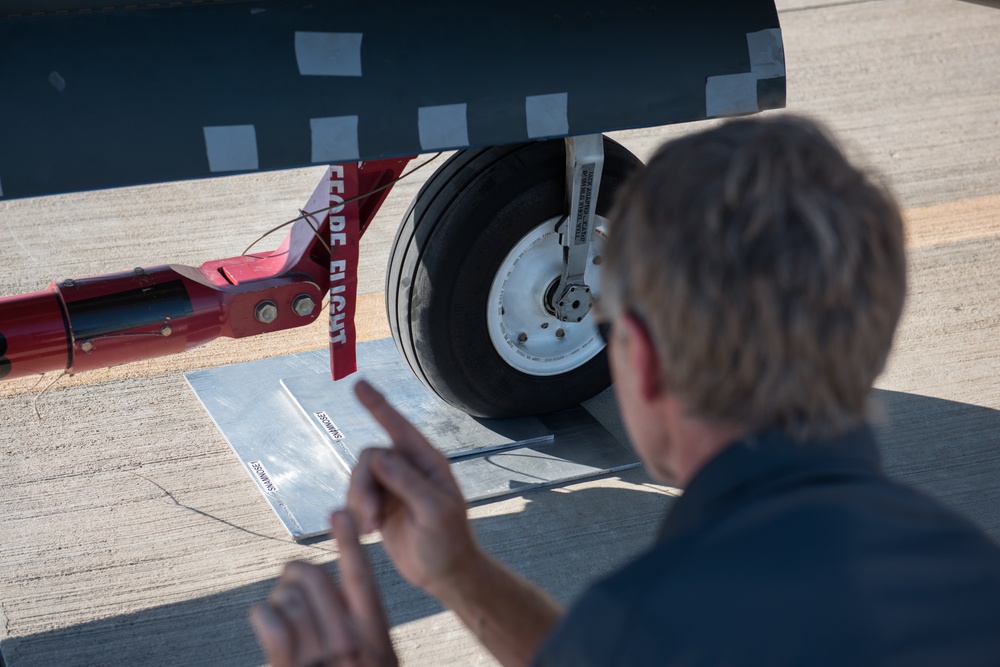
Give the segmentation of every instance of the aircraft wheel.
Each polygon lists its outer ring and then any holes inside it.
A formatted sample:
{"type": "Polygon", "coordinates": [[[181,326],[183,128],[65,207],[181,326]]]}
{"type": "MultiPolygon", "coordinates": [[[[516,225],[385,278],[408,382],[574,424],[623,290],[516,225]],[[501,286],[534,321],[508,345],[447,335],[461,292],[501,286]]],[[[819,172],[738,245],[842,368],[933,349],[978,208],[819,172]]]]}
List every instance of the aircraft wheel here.
{"type": "MultiPolygon", "coordinates": [[[[400,226],[390,255],[386,292],[388,319],[397,348],[424,384],[449,403],[476,417],[511,417],[549,412],[573,406],[603,390],[610,382],[604,345],[589,313],[581,322],[559,322],[548,305],[562,272],[562,249],[555,226],[567,214],[565,141],[553,140],[460,151],[440,167],[420,190],[400,226]]],[[[619,144],[604,137],[605,159],[597,205],[599,227],[612,204],[614,191],[641,161],[619,144]]],[[[585,275],[586,283],[597,292],[602,235],[595,233],[585,275]]]]}

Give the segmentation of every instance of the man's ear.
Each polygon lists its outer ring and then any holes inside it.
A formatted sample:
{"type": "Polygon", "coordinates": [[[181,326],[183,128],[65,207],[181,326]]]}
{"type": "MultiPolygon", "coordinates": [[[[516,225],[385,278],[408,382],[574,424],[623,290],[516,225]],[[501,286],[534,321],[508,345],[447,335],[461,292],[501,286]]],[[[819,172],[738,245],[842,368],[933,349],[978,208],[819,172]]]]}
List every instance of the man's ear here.
{"type": "Polygon", "coordinates": [[[651,401],[660,397],[666,389],[667,385],[655,346],[645,325],[633,316],[626,314],[621,320],[626,339],[626,352],[629,371],[634,374],[637,381],[637,385],[644,399],[651,401]]]}

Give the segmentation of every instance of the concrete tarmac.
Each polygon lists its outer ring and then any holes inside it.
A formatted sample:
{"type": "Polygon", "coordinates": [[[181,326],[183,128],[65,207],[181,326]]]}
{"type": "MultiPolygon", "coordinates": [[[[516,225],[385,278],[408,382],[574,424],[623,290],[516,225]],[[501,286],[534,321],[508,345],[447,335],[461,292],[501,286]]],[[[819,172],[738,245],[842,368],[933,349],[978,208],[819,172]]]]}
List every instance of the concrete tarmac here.
{"type": "MultiPolygon", "coordinates": [[[[58,374],[0,383],[0,443],[4,476],[0,489],[0,654],[8,667],[67,665],[256,665],[264,661],[245,618],[248,607],[266,598],[284,562],[294,558],[333,564],[338,552],[330,542],[304,547],[292,543],[184,380],[184,371],[324,347],[323,327],[317,326],[266,337],[213,343],[184,355],[60,379],[58,374]]],[[[1000,10],[949,0],[780,1],[788,74],[788,110],[823,119],[855,157],[886,177],[907,211],[910,270],[909,300],[888,368],[877,382],[878,428],[889,473],[939,498],[1000,540],[1000,299],[1000,10]]],[[[0,295],[42,290],[50,281],[165,263],[190,264],[239,254],[261,232],[294,215],[309,196],[322,170],[314,168],[0,203],[0,295]]],[[[651,481],[641,469],[474,505],[469,514],[485,547],[569,604],[585,586],[645,548],[677,490],[651,481]]],[[[402,661],[406,665],[494,664],[454,617],[397,577],[374,535],[367,540],[402,661]]],[[[398,186],[362,243],[360,330],[367,339],[388,335],[381,302],[386,258],[397,223],[429,169],[398,186]]],[[[694,125],[614,133],[616,138],[645,159],[662,140],[698,128],[694,125]]],[[[609,391],[587,405],[614,433],[624,437],[609,391]]]]}

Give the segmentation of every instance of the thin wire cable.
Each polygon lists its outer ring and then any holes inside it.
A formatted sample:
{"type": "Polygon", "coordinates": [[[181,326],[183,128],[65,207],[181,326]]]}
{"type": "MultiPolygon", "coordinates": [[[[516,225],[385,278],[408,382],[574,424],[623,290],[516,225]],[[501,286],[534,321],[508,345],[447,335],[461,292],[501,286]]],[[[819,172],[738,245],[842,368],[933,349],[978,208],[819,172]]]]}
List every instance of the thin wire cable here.
{"type": "Polygon", "coordinates": [[[311,228],[317,240],[321,243],[328,253],[331,252],[330,246],[324,238],[319,233],[320,224],[317,221],[314,225],[314,216],[310,213],[308,213],[301,209],[299,209],[299,213],[303,216],[303,218],[311,228]]]}
{"type": "MultiPolygon", "coordinates": [[[[434,161],[444,153],[439,151],[437,154],[389,182],[370,191],[348,199],[334,205],[310,212],[304,212],[300,211],[301,215],[285,222],[269,230],[255,240],[242,252],[241,256],[247,255],[251,248],[271,234],[300,220],[323,213],[366,198],[391,187],[434,161]]],[[[318,230],[313,227],[314,234],[322,240],[318,230]]]]}
{"type": "MultiPolygon", "coordinates": [[[[38,421],[42,421],[42,417],[38,408],[37,404],[42,395],[46,393],[51,388],[60,380],[64,377],[70,375],[64,370],[54,379],[40,392],[36,395],[32,401],[32,406],[38,421]]],[[[35,387],[38,384],[37,381],[35,387]]]]}
{"type": "Polygon", "coordinates": [[[28,391],[30,392],[35,390],[45,377],[45,373],[41,373],[38,377],[35,384],[30,387],[28,391]]]}

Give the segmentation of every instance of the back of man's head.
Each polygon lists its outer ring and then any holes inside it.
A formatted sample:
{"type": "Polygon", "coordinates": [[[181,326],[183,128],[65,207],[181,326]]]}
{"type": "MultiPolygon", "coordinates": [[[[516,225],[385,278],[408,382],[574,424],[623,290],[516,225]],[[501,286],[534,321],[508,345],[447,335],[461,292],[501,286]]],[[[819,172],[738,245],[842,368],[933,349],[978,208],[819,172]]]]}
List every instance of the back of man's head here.
{"type": "Polygon", "coordinates": [[[683,398],[692,415],[718,423],[755,428],[781,426],[798,438],[833,436],[862,422],[871,385],[885,363],[906,294],[902,216],[891,194],[849,163],[821,127],[804,118],[782,116],[731,121],[714,129],[671,141],[621,190],[603,253],[602,302],[610,315],[627,310],[647,326],[671,390],[683,398]]]}

